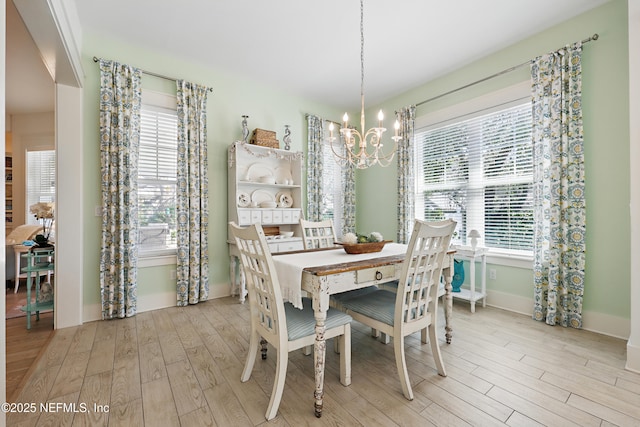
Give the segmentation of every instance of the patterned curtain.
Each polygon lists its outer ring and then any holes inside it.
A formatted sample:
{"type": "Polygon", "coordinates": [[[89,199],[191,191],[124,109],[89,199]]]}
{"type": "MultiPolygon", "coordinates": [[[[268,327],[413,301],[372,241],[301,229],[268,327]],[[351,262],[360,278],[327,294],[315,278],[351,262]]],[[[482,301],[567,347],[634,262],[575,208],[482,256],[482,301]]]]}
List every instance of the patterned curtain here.
{"type": "Polygon", "coordinates": [[[323,150],[323,140],[324,136],[323,127],[323,120],[315,115],[307,114],[308,130],[307,165],[307,219],[310,221],[322,221],[322,210],[323,196],[322,192],[323,150]]]}
{"type": "Polygon", "coordinates": [[[177,178],[177,306],[184,306],[207,300],[209,292],[208,271],[208,193],[206,116],[207,88],[180,79],[177,83],[178,143],[177,178]]]}
{"type": "Polygon", "coordinates": [[[585,184],[581,90],[581,42],[538,58],[531,63],[532,89],[534,173],[534,319],[553,325],[557,324],[578,328],[582,328],[582,307],[585,272],[585,239],[586,223],[585,184]]]}
{"type": "Polygon", "coordinates": [[[356,194],[355,171],[355,166],[349,163],[342,168],[342,186],[344,190],[343,207],[343,222],[342,229],[343,235],[347,233],[356,233],[356,194]]]}
{"type": "Polygon", "coordinates": [[[398,199],[397,220],[398,222],[397,243],[408,243],[413,229],[415,217],[414,198],[415,200],[415,178],[413,153],[414,149],[413,139],[414,135],[415,111],[416,106],[410,106],[401,109],[397,114],[397,118],[400,123],[400,128],[402,139],[398,142],[397,161],[398,199]]]}
{"type": "Polygon", "coordinates": [[[100,60],[100,130],[102,214],[100,269],[100,289],[103,319],[121,318],[135,316],[137,309],[137,278],[138,238],[137,184],[141,96],[141,70],[112,61],[100,60]]]}

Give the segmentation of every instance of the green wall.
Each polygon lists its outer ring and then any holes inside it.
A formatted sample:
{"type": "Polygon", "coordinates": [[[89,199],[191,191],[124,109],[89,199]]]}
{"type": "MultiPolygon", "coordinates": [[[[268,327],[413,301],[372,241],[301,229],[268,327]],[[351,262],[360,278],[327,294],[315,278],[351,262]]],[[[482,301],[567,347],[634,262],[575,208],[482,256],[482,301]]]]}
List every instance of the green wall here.
{"type": "MultiPolygon", "coordinates": [[[[626,2],[621,0],[613,1],[435,80],[369,109],[367,116],[372,116],[380,108],[387,112],[431,98],[524,62],[550,51],[598,33],[600,38],[583,46],[583,107],[586,172],[587,227],[587,248],[584,310],[626,318],[630,317],[630,281],[628,265],[630,261],[629,176],[628,65],[627,12],[626,2]]],[[[394,167],[383,169],[378,167],[357,172],[357,230],[378,230],[387,238],[396,236],[396,171],[394,167]]],[[[437,110],[528,79],[528,66],[418,107],[416,113],[418,117],[437,110]]],[[[489,290],[532,298],[531,273],[526,269],[498,266],[498,280],[487,280],[489,290]]],[[[427,55],[429,50],[427,43],[422,50],[427,55]]]]}
{"type": "MultiPolygon", "coordinates": [[[[605,5],[482,59],[369,109],[366,116],[372,120],[380,107],[390,116],[397,108],[417,103],[524,62],[541,54],[598,33],[601,39],[585,45],[583,56],[583,94],[588,216],[587,221],[587,275],[583,310],[626,318],[630,317],[629,238],[629,170],[627,24],[626,1],[614,0],[605,5]]],[[[281,139],[285,123],[291,126],[294,150],[306,150],[306,112],[339,120],[343,112],[329,106],[316,104],[289,94],[285,88],[271,87],[237,75],[229,75],[197,64],[136,47],[134,42],[95,38],[92,34],[84,34],[83,63],[86,74],[84,90],[84,188],[83,193],[85,250],[84,281],[84,302],[86,306],[100,303],[98,271],[100,238],[99,218],[91,215],[100,203],[98,124],[99,69],[91,57],[98,56],[130,64],[160,74],[181,78],[213,87],[208,104],[209,178],[210,188],[210,281],[213,294],[217,286],[228,287],[228,255],[226,241],[227,202],[226,151],[229,144],[240,137],[240,115],[249,114],[249,126],[275,130],[281,139]]],[[[379,231],[388,239],[396,240],[396,169],[392,166],[357,171],[357,229],[361,232],[379,231]]],[[[419,116],[528,79],[528,68],[524,68],[418,107],[419,116]]],[[[526,269],[501,266],[496,267],[498,280],[487,280],[489,290],[527,298],[531,297],[531,273],[526,269]]],[[[171,267],[163,266],[142,269],[139,275],[139,297],[175,290],[169,275],[171,267]]],[[[175,91],[173,83],[144,75],[142,87],[169,93],[175,91]]],[[[216,53],[204,51],[202,56],[216,53]]],[[[428,43],[423,50],[428,54],[428,43]]]]}
{"type": "MultiPolygon", "coordinates": [[[[211,295],[223,294],[229,286],[229,262],[227,244],[227,148],[234,141],[241,139],[241,116],[245,114],[249,116],[248,122],[250,129],[257,128],[276,130],[278,139],[282,139],[285,124],[290,125],[292,134],[292,150],[303,150],[306,145],[306,114],[311,113],[327,117],[341,117],[340,111],[288,94],[286,88],[275,88],[235,75],[229,75],[178,58],[165,56],[161,53],[137,48],[134,41],[125,43],[114,39],[97,38],[91,34],[84,34],[83,66],[86,73],[84,89],[84,175],[83,206],[85,211],[84,234],[85,259],[83,296],[85,306],[100,304],[99,277],[100,219],[92,215],[96,206],[100,206],[100,173],[98,107],[99,85],[99,65],[91,60],[94,56],[129,64],[158,74],[180,78],[212,87],[214,92],[208,95],[207,116],[210,200],[209,249],[211,295]]],[[[140,269],[138,277],[138,300],[148,295],[166,292],[175,292],[175,280],[170,280],[170,270],[176,267],[161,266],[140,269]]],[[[175,83],[143,74],[143,88],[166,93],[175,93],[175,83]]],[[[203,56],[216,54],[205,50],[203,56]]]]}

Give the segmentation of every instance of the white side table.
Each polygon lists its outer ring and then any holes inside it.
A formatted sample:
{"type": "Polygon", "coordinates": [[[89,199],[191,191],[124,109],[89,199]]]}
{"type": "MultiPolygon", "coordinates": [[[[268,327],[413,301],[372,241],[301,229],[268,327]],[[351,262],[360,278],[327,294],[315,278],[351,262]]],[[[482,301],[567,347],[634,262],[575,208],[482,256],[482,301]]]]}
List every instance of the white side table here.
{"type": "Polygon", "coordinates": [[[21,273],[21,254],[29,252],[31,247],[18,244],[14,244],[13,247],[15,258],[15,286],[14,293],[18,292],[19,285],[19,281],[22,276],[26,278],[26,274],[21,273]]]}
{"type": "Polygon", "coordinates": [[[486,298],[487,294],[486,289],[486,262],[487,248],[476,248],[475,250],[463,248],[456,248],[455,258],[469,261],[469,282],[470,286],[469,289],[461,289],[460,292],[452,292],[452,296],[453,298],[465,300],[470,302],[471,312],[475,314],[475,306],[476,302],[482,300],[482,306],[486,307],[486,298]],[[478,259],[481,263],[481,282],[480,291],[476,291],[476,281],[475,264],[478,259]]]}

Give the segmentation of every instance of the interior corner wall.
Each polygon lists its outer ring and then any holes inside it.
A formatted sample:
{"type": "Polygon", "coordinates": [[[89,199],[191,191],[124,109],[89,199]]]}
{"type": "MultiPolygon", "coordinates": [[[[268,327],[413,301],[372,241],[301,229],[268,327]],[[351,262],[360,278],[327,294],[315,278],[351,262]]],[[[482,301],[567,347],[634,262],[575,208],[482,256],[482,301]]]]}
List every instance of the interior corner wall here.
{"type": "Polygon", "coordinates": [[[27,150],[39,149],[55,149],[55,115],[52,111],[46,113],[24,114],[11,115],[12,140],[13,174],[13,220],[14,226],[25,224],[27,215],[26,206],[26,154],[27,150]]]}
{"type": "MultiPolygon", "coordinates": [[[[584,44],[582,59],[582,96],[585,156],[587,215],[587,268],[583,304],[583,317],[585,329],[625,339],[629,336],[629,327],[632,301],[640,301],[638,293],[631,294],[630,266],[635,266],[637,261],[630,256],[632,237],[629,210],[630,184],[638,181],[638,156],[633,156],[629,165],[629,80],[638,76],[638,69],[629,75],[628,60],[631,52],[640,46],[629,46],[629,18],[626,0],[608,2],[450,73],[378,105],[371,106],[368,111],[371,115],[379,109],[391,111],[432,98],[482,79],[548,52],[598,33],[600,39],[584,44]],[[629,177],[632,170],[635,178],[629,177]]],[[[376,230],[387,236],[396,236],[396,171],[393,166],[385,169],[373,168],[357,172],[357,230],[376,230]]],[[[416,117],[473,99],[530,78],[528,67],[522,67],[517,70],[466,88],[452,94],[418,106],[416,117]]],[[[528,276],[513,268],[499,266],[500,271],[497,280],[487,280],[488,304],[493,305],[492,293],[501,292],[503,297],[512,296],[516,303],[526,297],[533,307],[532,271],[528,276]]],[[[631,115],[637,123],[638,113],[631,115]]]]}
{"type": "Polygon", "coordinates": [[[628,5],[629,49],[629,91],[630,153],[629,157],[630,165],[630,189],[631,241],[630,252],[631,260],[629,264],[631,281],[630,297],[631,305],[630,334],[627,344],[627,369],[640,373],[640,271],[635,267],[640,259],[640,170],[636,167],[640,162],[640,124],[636,118],[640,116],[640,49],[640,2],[636,0],[629,0],[628,5]]]}

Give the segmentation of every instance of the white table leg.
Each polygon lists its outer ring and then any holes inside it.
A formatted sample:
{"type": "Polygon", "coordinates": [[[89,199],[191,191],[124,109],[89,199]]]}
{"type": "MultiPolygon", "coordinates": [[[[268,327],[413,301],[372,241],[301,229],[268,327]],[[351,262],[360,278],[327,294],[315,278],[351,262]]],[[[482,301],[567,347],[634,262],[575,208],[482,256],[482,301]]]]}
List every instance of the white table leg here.
{"type": "Polygon", "coordinates": [[[475,259],[475,255],[471,257],[470,262],[470,303],[471,313],[475,313],[475,259]]]}
{"type": "Polygon", "coordinates": [[[482,293],[484,296],[482,302],[482,307],[486,307],[487,292],[486,289],[486,252],[482,255],[481,274],[481,289],[482,293]]]}
{"type": "Polygon", "coordinates": [[[315,385],[314,398],[315,399],[314,406],[315,416],[320,418],[322,414],[323,404],[323,389],[326,347],[325,332],[326,328],[325,324],[327,313],[329,306],[329,298],[327,280],[327,276],[322,276],[314,283],[313,290],[313,306],[316,323],[315,331],[316,335],[314,346],[315,385]]]}

